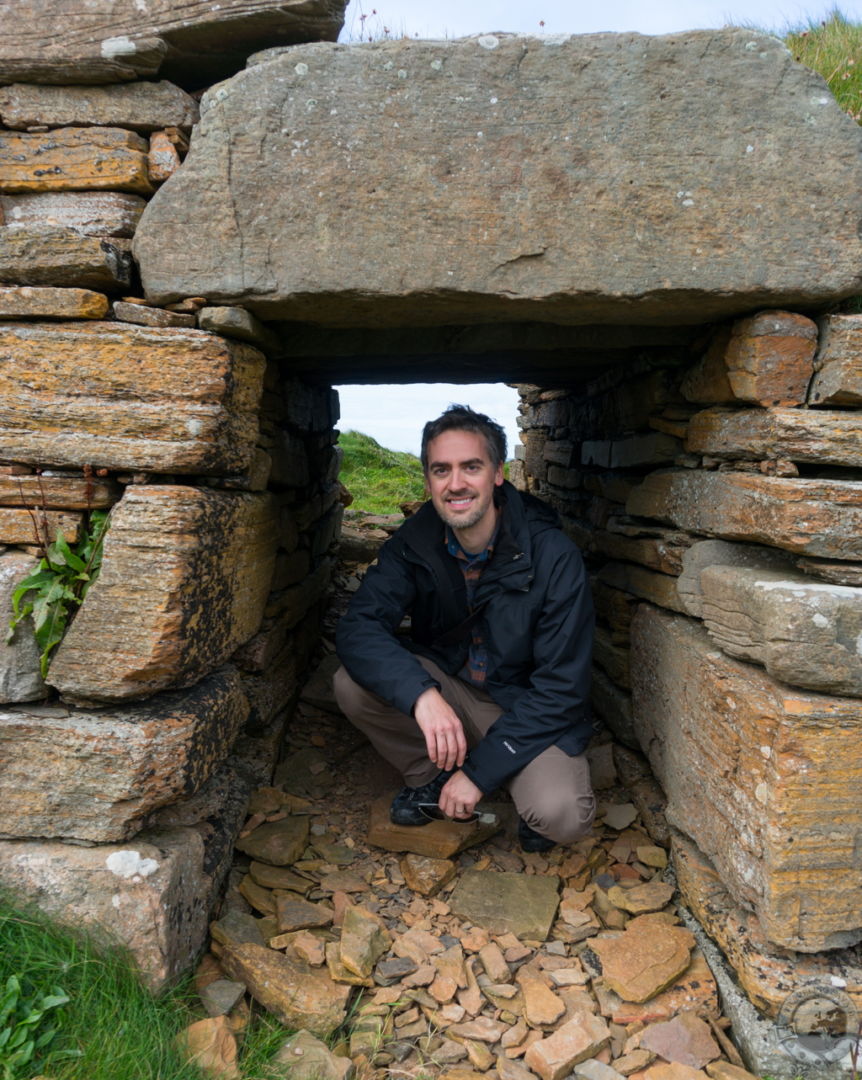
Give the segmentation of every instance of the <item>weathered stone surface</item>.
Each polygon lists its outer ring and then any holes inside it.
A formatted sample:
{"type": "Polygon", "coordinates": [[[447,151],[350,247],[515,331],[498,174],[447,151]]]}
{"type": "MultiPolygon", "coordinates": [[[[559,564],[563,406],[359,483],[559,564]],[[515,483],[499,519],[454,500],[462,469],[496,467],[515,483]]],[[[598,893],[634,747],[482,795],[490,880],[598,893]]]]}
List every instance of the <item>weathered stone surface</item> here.
{"type": "Polygon", "coordinates": [[[494,934],[511,933],[522,940],[543,941],[547,938],[559,905],[559,880],[555,875],[526,876],[512,872],[502,873],[468,870],[461,878],[448,899],[452,911],[494,934]]]}
{"type": "Polygon", "coordinates": [[[862,482],[812,479],[789,479],[737,472],[710,472],[684,470],[660,470],[649,475],[627,500],[627,512],[637,516],[652,517],[692,531],[734,540],[749,540],[804,554],[840,559],[862,559],[862,482]]]}
{"type": "Polygon", "coordinates": [[[695,947],[689,967],[666,989],[643,1003],[625,1001],[605,986],[596,986],[601,1012],[608,1020],[625,1026],[634,1023],[651,1023],[670,1019],[682,1011],[692,1011],[704,1016],[718,1018],[721,1012],[716,981],[702,952],[695,947]]]}
{"type": "MultiPolygon", "coordinates": [[[[149,986],[155,991],[175,981],[198,957],[207,935],[207,924],[232,858],[232,843],[241,820],[249,789],[240,773],[234,769],[217,808],[206,806],[198,817],[198,796],[189,800],[185,809],[186,824],[167,826],[138,834],[133,845],[103,845],[92,847],[40,841],[0,840],[0,885],[26,902],[35,902],[47,913],[75,927],[90,927],[116,938],[129,949],[149,986]]],[[[113,760],[121,761],[126,748],[118,746],[113,760]]],[[[101,777],[110,779],[110,768],[105,767],[101,777]]],[[[182,817],[180,807],[173,814],[182,817]]]]}
{"type": "Polygon", "coordinates": [[[115,190],[147,195],[154,191],[147,174],[147,141],[138,135],[120,128],[66,128],[43,133],[0,132],[0,190],[7,194],[75,190],[115,190]]]}
{"type": "Polygon", "coordinates": [[[224,1080],[241,1080],[241,1073],[237,1064],[237,1042],[226,1016],[216,1016],[203,1019],[195,1022],[180,1032],[175,1039],[175,1044],[184,1061],[192,1063],[206,1075],[224,1080]]]}
{"type": "Polygon", "coordinates": [[[698,1069],[720,1056],[720,1050],[712,1036],[709,1025],[692,1012],[683,1012],[672,1020],[651,1025],[641,1036],[640,1045],[655,1052],[669,1062],[676,1062],[698,1069]]]}
{"type": "Polygon", "coordinates": [[[110,191],[71,191],[15,195],[0,195],[0,210],[7,226],[56,227],[76,230],[84,235],[100,237],[132,237],[146,203],[140,196],[127,193],[110,191]]]}
{"type": "Polygon", "coordinates": [[[697,624],[643,605],[632,623],[633,698],[640,740],[668,797],[667,820],[692,838],[714,862],[736,901],[757,910],[766,936],[774,943],[805,952],[848,945],[862,939],[861,876],[853,852],[861,814],[854,794],[862,759],[859,729],[861,719],[857,700],[792,691],[755,668],[726,658],[697,624]]]}
{"type": "Polygon", "coordinates": [[[685,607],[678,594],[676,578],[670,575],[653,571],[644,567],[620,562],[613,562],[602,568],[598,575],[598,580],[605,584],[671,610],[684,613],[685,607]]]}
{"type": "Polygon", "coordinates": [[[408,853],[400,863],[400,867],[406,883],[409,888],[423,896],[434,896],[445,885],[454,878],[456,871],[456,865],[449,859],[442,859],[408,853]]]}
{"type": "MultiPolygon", "coordinates": [[[[0,647],[0,702],[5,703],[33,701],[47,696],[48,692],[40,673],[40,649],[34,637],[32,617],[28,617],[17,628],[11,643],[4,634],[0,647]]],[[[11,614],[12,606],[11,597],[22,579],[36,569],[40,560],[22,551],[9,550],[0,554],[0,610],[11,614]]]]}
{"type": "Polygon", "coordinates": [[[351,1080],[354,1070],[353,1062],[349,1058],[337,1055],[330,1050],[326,1044],[306,1031],[299,1031],[288,1039],[271,1060],[270,1065],[284,1065],[289,1071],[284,1074],[296,1080],[351,1080]]]}
{"type": "Polygon", "coordinates": [[[681,572],[683,556],[692,543],[692,537],[685,533],[653,526],[634,526],[619,520],[610,520],[607,531],[596,531],[594,535],[594,550],[607,558],[637,563],[665,574],[677,575],[681,572]]]}
{"type": "Polygon", "coordinates": [[[49,542],[54,540],[60,530],[68,542],[73,543],[78,539],[82,521],[82,514],[47,510],[39,512],[36,523],[32,511],[24,509],[10,509],[3,507],[0,511],[0,544],[35,546],[47,537],[49,542]]]}
{"type": "Polygon", "coordinates": [[[589,948],[600,958],[603,983],[627,1001],[636,1002],[647,1001],[672,985],[689,966],[694,939],[688,931],[676,926],[635,924],[616,937],[598,937],[591,939],[589,948]]]}
{"type": "Polygon", "coordinates": [[[113,306],[114,317],[120,321],[146,326],[167,327],[193,327],[197,324],[194,315],[173,312],[160,308],[154,308],[141,304],[119,301],[114,301],[113,306]]]}
{"type": "Polygon", "coordinates": [[[391,936],[385,928],[382,921],[369,912],[359,907],[349,906],[344,914],[340,947],[340,958],[342,963],[349,971],[363,978],[370,975],[377,961],[391,945],[391,936]]]}
{"type": "Polygon", "coordinates": [[[827,693],[862,697],[862,656],[858,645],[862,638],[862,589],[814,582],[803,575],[774,571],[717,566],[704,568],[700,578],[703,591],[703,620],[712,639],[729,655],[763,665],[772,677],[788,684],[827,693]]]}
{"type": "Polygon", "coordinates": [[[674,890],[672,885],[659,881],[651,881],[628,888],[614,886],[608,892],[608,897],[613,904],[620,909],[635,915],[659,911],[667,905],[673,896],[674,890]]]}
{"type": "Polygon", "coordinates": [[[244,944],[226,950],[220,959],[227,974],[245,983],[253,997],[282,1023],[291,1029],[305,1029],[318,1036],[327,1037],[343,1021],[348,999],[351,991],[350,985],[334,983],[325,970],[312,967],[286,954],[251,944],[244,944]]]}
{"type": "Polygon", "coordinates": [[[0,459],[31,463],[80,466],[88,464],[110,468],[215,475],[241,472],[251,463],[257,431],[257,408],[262,389],[264,357],[247,345],[223,341],[201,331],[140,328],[114,323],[0,324],[0,459]]]}
{"type": "MultiPolygon", "coordinates": [[[[118,501],[123,489],[114,481],[82,476],[53,474],[47,472],[40,474],[8,475],[0,472],[0,507],[24,507],[32,510],[53,509],[87,510],[108,508],[118,501]]],[[[31,529],[31,539],[24,543],[33,543],[33,533],[31,529]]],[[[79,520],[78,515],[69,515],[75,521],[79,520]]]]}
{"type": "Polygon", "coordinates": [[[0,226],[0,283],[54,287],[85,288],[100,291],[115,292],[128,287],[131,280],[131,260],[128,254],[106,240],[80,234],[74,229],[51,226],[26,225],[0,226]]]}
{"type": "Polygon", "coordinates": [[[5,32],[0,47],[0,82],[102,84],[151,77],[158,73],[183,85],[208,85],[237,71],[256,48],[317,40],[335,40],[343,22],[345,0],[224,0],[215,7],[205,0],[149,0],[145,9],[122,0],[90,0],[83,6],[76,0],[1,0],[0,17],[5,32]]]}
{"type": "Polygon", "coordinates": [[[260,861],[269,863],[275,866],[289,866],[298,860],[307,846],[309,831],[308,817],[292,815],[280,820],[261,825],[248,836],[237,841],[237,850],[245,853],[260,861]]]}
{"type": "Polygon", "coordinates": [[[140,698],[171,686],[189,686],[224,661],[258,629],[272,574],[276,542],[273,516],[267,497],[181,486],[162,485],[131,487],[114,511],[104,545],[102,570],[54,657],[49,680],[66,697],[105,701],[140,698]]]}
{"type": "Polygon", "coordinates": [[[631,694],[616,685],[602,670],[594,668],[592,675],[591,693],[590,702],[597,715],[614,735],[618,739],[627,746],[638,749],[639,743],[632,713],[631,694]]]}
{"type": "Polygon", "coordinates": [[[333,909],[321,904],[311,903],[294,894],[279,895],[276,899],[276,912],[280,934],[288,933],[299,930],[325,926],[332,922],[333,914],[333,909]]]}
{"type": "Polygon", "coordinates": [[[765,406],[791,406],[804,403],[813,371],[813,361],[818,335],[816,323],[798,313],[785,311],[765,311],[734,323],[725,354],[728,381],[735,399],[765,406]]]}
{"type": "Polygon", "coordinates": [[[622,469],[670,463],[682,449],[680,440],[660,432],[653,432],[610,440],[584,440],[581,449],[581,464],[612,469],[622,469]]]}
{"type": "Polygon", "coordinates": [[[368,840],[370,844],[395,852],[408,852],[437,859],[447,859],[470,847],[487,839],[500,829],[500,823],[494,814],[481,814],[471,822],[458,822],[450,819],[432,821],[420,828],[393,825],[389,819],[390,794],[376,801],[371,807],[368,840]]]}
{"type": "Polygon", "coordinates": [[[834,315],[825,317],[819,321],[820,341],[814,364],[816,373],[811,383],[808,399],[811,405],[834,406],[862,406],[862,315],[834,315]]]}
{"type": "Polygon", "coordinates": [[[278,336],[261,323],[255,316],[241,308],[235,307],[203,307],[197,316],[200,329],[210,331],[255,345],[269,355],[276,354],[284,350],[280,342],[278,336]]]}
{"type": "Polygon", "coordinates": [[[818,76],[795,64],[781,41],[746,29],[656,37],[617,34],[538,38],[499,34],[446,42],[400,40],[337,48],[323,43],[269,54],[204,99],[200,124],[184,168],[149,205],[135,245],[148,295],[161,302],[201,293],[213,302],[248,306],[257,316],[345,325],[411,325],[469,321],[626,322],[701,322],[755,303],[791,306],[858,292],[862,249],[851,207],[861,180],[855,148],[862,135],[832,101],[818,76]],[[768,154],[756,143],[741,159],[738,139],[715,134],[768,129],[775,141],[768,154]],[[360,124],[369,100],[387,100],[386,124],[360,124]],[[568,135],[561,135],[556,117],[571,117],[570,102],[587,102],[568,135]],[[765,82],[782,83],[781,95],[762,94],[765,82]],[[259,214],[259,191],[268,191],[268,214],[259,214]],[[818,120],[798,134],[814,107],[818,120]],[[429,214],[427,208],[445,204],[446,214],[429,214]],[[279,244],[272,244],[273,222],[278,222],[279,244]],[[317,191],[328,192],[322,210],[317,191]]]}
{"type": "Polygon", "coordinates": [[[717,540],[696,541],[684,554],[682,559],[683,567],[677,582],[679,596],[683,603],[686,613],[702,619],[703,611],[703,595],[700,577],[703,569],[714,565],[790,572],[791,565],[790,558],[784,553],[768,547],[717,540]]]}
{"type": "Polygon", "coordinates": [[[53,86],[26,84],[16,84],[0,87],[0,125],[12,129],[25,129],[35,126],[128,128],[143,133],[170,126],[188,129],[199,119],[199,108],[195,99],[170,82],[141,81],[124,85],[102,86],[53,86]]]}
{"type": "Polygon", "coordinates": [[[196,792],[226,758],[248,712],[237,671],[226,667],[187,691],[162,694],[148,702],[123,708],[88,712],[59,706],[14,705],[0,713],[0,743],[5,743],[4,768],[0,776],[0,835],[7,837],[59,837],[88,841],[124,840],[138,833],[148,814],[182,796],[196,792]]]}
{"type": "Polygon", "coordinates": [[[733,410],[713,407],[698,413],[689,422],[686,450],[692,452],[727,458],[747,458],[757,460],[781,458],[797,462],[854,466],[862,466],[862,417],[856,412],[781,408],[733,410]]]}
{"type": "Polygon", "coordinates": [[[108,312],[109,304],[107,297],[100,293],[85,289],[73,288],[43,288],[23,286],[19,287],[0,287],[0,320],[15,320],[23,318],[74,319],[103,319],[108,312]]]}
{"type": "Polygon", "coordinates": [[[148,173],[150,181],[154,184],[162,183],[169,178],[180,168],[181,162],[178,150],[173,141],[166,132],[159,131],[153,133],[150,139],[148,158],[148,173]]]}
{"type": "Polygon", "coordinates": [[[858,562],[808,558],[803,556],[794,560],[795,566],[808,576],[834,584],[852,587],[862,587],[862,565],[858,562]]]}
{"type": "Polygon", "coordinates": [[[610,1042],[610,1032],[603,1019],[587,1012],[580,1012],[546,1038],[532,1043],[525,1053],[525,1063],[544,1080],[561,1080],[578,1063],[592,1057],[610,1042]]]}
{"type": "Polygon", "coordinates": [[[687,839],[675,835],[673,842],[673,861],[683,902],[718,946],[733,969],[748,999],[768,1017],[775,1017],[789,995],[805,986],[833,986],[833,979],[840,979],[857,1008],[862,1008],[862,954],[858,947],[806,955],[774,947],[767,940],[757,917],[734,902],[710,861],[687,839]]]}

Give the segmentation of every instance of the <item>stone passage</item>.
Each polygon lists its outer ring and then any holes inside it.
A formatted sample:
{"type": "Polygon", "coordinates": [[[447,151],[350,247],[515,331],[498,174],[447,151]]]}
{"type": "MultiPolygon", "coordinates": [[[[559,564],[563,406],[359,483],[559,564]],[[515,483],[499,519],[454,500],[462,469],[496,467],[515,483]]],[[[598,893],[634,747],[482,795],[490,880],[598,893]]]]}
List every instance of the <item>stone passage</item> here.
{"type": "MultiPolygon", "coordinates": [[[[0,580],[6,600],[37,561],[39,542],[85,538],[94,509],[113,507],[102,572],[43,677],[26,626],[0,652],[0,881],[79,921],[94,921],[125,938],[154,987],[173,979],[199,950],[253,786],[267,785],[317,637],[341,519],[332,381],[506,378],[521,383],[523,436],[512,477],[556,506],[590,563],[598,612],[594,704],[633,780],[648,763],[664,788],[679,884],[686,904],[724,952],[752,1003],[772,1017],[791,988],[837,972],[858,999],[862,939],[857,788],[862,687],[862,481],[859,470],[862,317],[842,310],[842,299],[860,292],[860,131],[777,40],[742,29],[651,38],[632,35],[530,38],[491,34],[456,42],[387,42],[361,47],[335,45],[342,0],[201,4],[154,0],[135,14],[112,0],[89,3],[73,31],[42,41],[41,3],[0,4],[9,32],[0,47],[0,580]]],[[[613,995],[632,909],[612,905],[587,918],[596,945],[591,973],[613,995]]],[[[524,1059],[545,1080],[559,1080],[572,1062],[552,1035],[524,1059]]],[[[654,789],[642,777],[632,787],[643,822],[658,830],[654,789]]],[[[673,970],[684,929],[661,935],[673,970]]],[[[626,982],[629,1005],[644,989],[626,982]]]]}

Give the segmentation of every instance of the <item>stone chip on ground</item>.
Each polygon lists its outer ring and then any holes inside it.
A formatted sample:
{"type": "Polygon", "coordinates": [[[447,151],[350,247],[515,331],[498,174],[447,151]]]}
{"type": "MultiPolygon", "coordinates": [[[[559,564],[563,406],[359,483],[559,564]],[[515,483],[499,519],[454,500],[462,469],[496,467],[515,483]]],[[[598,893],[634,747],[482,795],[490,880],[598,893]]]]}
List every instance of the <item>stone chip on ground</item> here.
{"type": "Polygon", "coordinates": [[[690,932],[677,926],[642,926],[612,938],[593,938],[589,947],[601,959],[603,982],[626,1001],[645,1002],[672,984],[689,966],[694,939],[690,932]]]}
{"type": "Polygon", "coordinates": [[[218,1016],[197,1021],[181,1032],[176,1039],[176,1046],[185,1059],[197,1065],[207,1076],[222,1078],[226,1080],[238,1080],[242,1075],[237,1064],[237,1043],[226,1016],[218,1016]]]}
{"type": "Polygon", "coordinates": [[[350,1080],[354,1072],[354,1065],[349,1058],[334,1054],[327,1045],[307,1031],[302,1030],[289,1037],[273,1058],[271,1064],[278,1066],[285,1066],[287,1070],[284,1075],[294,1080],[350,1080]]]}
{"type": "Polygon", "coordinates": [[[674,893],[673,886],[662,882],[651,881],[644,884],[635,886],[631,888],[613,887],[608,891],[608,898],[614,906],[635,915],[658,912],[670,901],[674,893]]]}
{"type": "Polygon", "coordinates": [[[392,852],[409,852],[438,859],[446,859],[489,838],[501,827],[497,818],[489,814],[481,814],[468,824],[449,820],[434,820],[422,827],[410,827],[394,825],[389,821],[390,794],[376,801],[371,808],[368,836],[368,843],[392,852]]]}
{"type": "Polygon", "coordinates": [[[533,1043],[526,1051],[525,1063],[544,1080],[561,1080],[577,1064],[596,1055],[610,1040],[610,1032],[604,1020],[590,1013],[582,1012],[564,1024],[546,1038],[533,1043]]]}
{"type": "Polygon", "coordinates": [[[640,1034],[640,1045],[668,1061],[699,1068],[720,1057],[720,1049],[712,1036],[709,1025],[692,1012],[684,1012],[669,1021],[650,1025],[640,1034]]]}
{"type": "Polygon", "coordinates": [[[347,969],[360,977],[365,978],[371,974],[377,961],[391,946],[391,936],[377,916],[363,908],[351,906],[346,909],[343,921],[340,948],[340,960],[347,969]]]}
{"type": "Polygon", "coordinates": [[[435,895],[455,877],[456,867],[450,859],[441,859],[409,853],[400,861],[400,867],[406,883],[409,888],[423,896],[431,897],[435,895]]]}
{"type": "Polygon", "coordinates": [[[240,851],[251,856],[256,860],[278,866],[287,866],[297,861],[304,851],[308,841],[309,829],[308,818],[303,816],[289,816],[281,820],[261,825],[248,836],[238,841],[235,848],[240,851]]]}

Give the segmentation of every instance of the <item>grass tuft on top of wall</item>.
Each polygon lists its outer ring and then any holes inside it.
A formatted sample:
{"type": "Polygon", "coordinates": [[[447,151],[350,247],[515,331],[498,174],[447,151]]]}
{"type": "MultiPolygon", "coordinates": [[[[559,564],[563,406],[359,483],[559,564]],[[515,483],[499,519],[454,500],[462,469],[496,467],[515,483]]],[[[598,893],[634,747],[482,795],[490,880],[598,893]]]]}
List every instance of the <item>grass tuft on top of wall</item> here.
{"type": "Polygon", "coordinates": [[[339,443],[343,453],[340,476],[342,482],[354,498],[351,509],[374,514],[397,514],[400,503],[425,499],[423,474],[420,459],[411,453],[388,450],[371,437],[356,431],[347,431],[340,434],[339,443]]]}
{"type": "Polygon", "coordinates": [[[806,27],[792,29],[785,33],[784,39],[795,59],[823,76],[839,105],[858,123],[862,123],[862,24],[850,22],[836,7],[825,21],[809,23],[806,27]]]}

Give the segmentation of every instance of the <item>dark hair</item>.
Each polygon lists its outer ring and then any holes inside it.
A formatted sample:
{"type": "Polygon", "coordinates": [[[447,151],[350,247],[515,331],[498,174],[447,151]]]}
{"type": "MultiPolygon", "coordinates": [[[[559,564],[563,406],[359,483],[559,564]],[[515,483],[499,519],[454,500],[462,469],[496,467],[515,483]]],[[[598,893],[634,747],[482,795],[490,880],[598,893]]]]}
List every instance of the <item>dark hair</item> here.
{"type": "Polygon", "coordinates": [[[505,431],[499,424],[485,415],[474,411],[468,406],[452,404],[436,419],[426,423],[423,430],[421,448],[421,461],[423,470],[427,472],[428,466],[427,448],[429,443],[443,433],[452,430],[469,431],[480,435],[484,438],[491,463],[494,468],[505,463],[507,456],[507,443],[505,431]]]}

